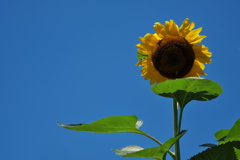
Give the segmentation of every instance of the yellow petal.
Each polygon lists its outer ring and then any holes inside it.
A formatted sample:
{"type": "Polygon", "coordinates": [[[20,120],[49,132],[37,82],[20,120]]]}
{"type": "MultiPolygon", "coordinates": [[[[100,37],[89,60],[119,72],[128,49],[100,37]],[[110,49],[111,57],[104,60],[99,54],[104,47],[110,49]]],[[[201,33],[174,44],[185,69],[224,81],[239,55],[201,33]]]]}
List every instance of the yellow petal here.
{"type": "Polygon", "coordinates": [[[169,34],[173,36],[178,36],[179,35],[179,31],[178,27],[173,20],[170,20],[169,25],[169,34]]]}
{"type": "Polygon", "coordinates": [[[155,22],[154,28],[157,34],[161,39],[167,36],[166,34],[164,25],[160,24],[162,23],[157,22],[156,24],[155,22]]]}
{"type": "Polygon", "coordinates": [[[189,32],[185,37],[187,41],[191,44],[196,44],[201,42],[206,36],[200,35],[199,36],[200,31],[201,33],[202,27],[199,28],[189,32]]]}
{"type": "Polygon", "coordinates": [[[199,74],[197,73],[192,69],[185,77],[184,75],[184,78],[191,77],[199,77],[199,74]]]}
{"type": "Polygon", "coordinates": [[[140,61],[136,63],[136,66],[142,66],[142,61],[140,59],[140,61]]]}
{"type": "Polygon", "coordinates": [[[193,45],[193,48],[195,55],[196,58],[199,62],[207,64],[211,63],[212,60],[210,58],[212,55],[212,53],[208,51],[208,48],[203,45],[193,45]]]}
{"type": "Polygon", "coordinates": [[[206,39],[206,36],[202,35],[200,35],[194,39],[193,38],[191,42],[188,42],[193,45],[196,44],[200,43],[205,37],[206,39]]]}
{"type": "Polygon", "coordinates": [[[163,81],[169,80],[169,79],[161,75],[160,75],[156,81],[158,83],[165,82],[163,81]]]}
{"type": "Polygon", "coordinates": [[[152,34],[149,33],[144,36],[145,40],[145,44],[150,46],[154,47],[158,42],[157,38],[152,34]]]}
{"type": "Polygon", "coordinates": [[[179,30],[181,31],[185,30],[189,28],[189,24],[190,20],[187,18],[183,21],[182,25],[181,25],[179,30]]]}
{"type": "Polygon", "coordinates": [[[197,37],[202,30],[202,27],[199,28],[192,31],[187,34],[186,38],[193,38],[197,37]]]}
{"type": "Polygon", "coordinates": [[[179,30],[181,36],[185,37],[195,26],[195,23],[194,22],[190,23],[190,21],[187,17],[183,22],[179,30]]]}
{"type": "Polygon", "coordinates": [[[143,43],[145,43],[145,38],[143,37],[139,37],[139,40],[143,43]]]}
{"type": "Polygon", "coordinates": [[[138,44],[135,46],[139,48],[138,51],[140,54],[146,54],[146,53],[151,54],[151,53],[153,49],[154,48],[150,46],[145,44],[138,44]],[[147,52],[145,53],[144,53],[142,52],[147,52]]]}
{"type": "Polygon", "coordinates": [[[149,55],[153,53],[152,52],[144,49],[138,49],[138,53],[145,55],[149,55]]]}
{"type": "Polygon", "coordinates": [[[200,63],[199,61],[195,60],[194,63],[192,70],[201,75],[207,75],[207,74],[203,72],[205,71],[203,71],[205,67],[204,64],[200,63]]]}
{"type": "Polygon", "coordinates": [[[195,26],[195,23],[193,22],[189,24],[189,28],[188,28],[190,32],[195,26]]]}
{"type": "Polygon", "coordinates": [[[153,35],[154,35],[158,42],[164,38],[161,38],[158,34],[154,33],[153,35]]]}
{"type": "Polygon", "coordinates": [[[179,34],[178,27],[173,20],[169,20],[171,21],[166,21],[165,24],[165,31],[167,35],[176,36],[180,35],[179,34]]]}

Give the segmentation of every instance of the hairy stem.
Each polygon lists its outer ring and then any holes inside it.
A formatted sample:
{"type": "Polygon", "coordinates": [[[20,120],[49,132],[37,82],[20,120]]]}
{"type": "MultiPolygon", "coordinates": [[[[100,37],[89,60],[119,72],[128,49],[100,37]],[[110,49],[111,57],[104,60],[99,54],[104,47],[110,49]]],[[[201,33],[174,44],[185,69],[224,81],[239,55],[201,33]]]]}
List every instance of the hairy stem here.
{"type": "MultiPolygon", "coordinates": [[[[179,121],[181,124],[181,120],[179,119],[178,118],[178,106],[177,102],[173,97],[173,117],[174,121],[173,119],[174,123],[174,136],[177,136],[180,131],[180,126],[179,121]]],[[[178,139],[174,146],[175,156],[174,160],[180,160],[180,143],[178,139]]],[[[181,119],[181,116],[180,117],[181,119]]]]}
{"type": "MultiPolygon", "coordinates": [[[[151,139],[160,145],[160,146],[164,144],[162,143],[155,138],[142,131],[141,130],[142,133],[141,134],[146,136],[147,137],[151,139]]],[[[168,152],[172,157],[173,159],[175,157],[175,153],[173,153],[173,152],[169,150],[168,152]]]]}

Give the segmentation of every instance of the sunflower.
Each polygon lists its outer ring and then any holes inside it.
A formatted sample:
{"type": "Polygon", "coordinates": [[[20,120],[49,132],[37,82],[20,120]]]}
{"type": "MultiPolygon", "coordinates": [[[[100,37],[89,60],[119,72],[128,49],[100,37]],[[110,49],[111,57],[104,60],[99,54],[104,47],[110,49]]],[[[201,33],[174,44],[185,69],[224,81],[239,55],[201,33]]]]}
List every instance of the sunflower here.
{"type": "Polygon", "coordinates": [[[156,33],[152,34],[148,33],[143,37],[138,38],[143,43],[135,45],[138,47],[138,54],[142,57],[136,66],[142,66],[142,72],[141,76],[145,77],[145,80],[150,79],[150,84],[159,83],[171,79],[191,77],[200,77],[200,75],[208,75],[204,72],[205,64],[211,63],[211,59],[212,53],[208,51],[207,47],[201,44],[199,44],[206,36],[198,34],[201,32],[202,28],[200,28],[193,30],[195,23],[193,22],[190,23],[189,19],[187,17],[179,28],[173,20],[166,21],[164,25],[158,22],[154,24],[154,28],[156,33]]]}

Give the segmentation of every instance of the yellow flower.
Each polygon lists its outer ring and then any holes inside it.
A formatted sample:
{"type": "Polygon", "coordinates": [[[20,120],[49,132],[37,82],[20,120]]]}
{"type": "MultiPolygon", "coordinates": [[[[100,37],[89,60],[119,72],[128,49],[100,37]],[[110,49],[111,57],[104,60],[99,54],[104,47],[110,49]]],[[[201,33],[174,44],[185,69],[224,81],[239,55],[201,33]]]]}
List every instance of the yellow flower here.
{"type": "Polygon", "coordinates": [[[173,20],[166,21],[164,25],[158,22],[154,24],[154,28],[156,33],[152,34],[148,33],[143,37],[138,38],[142,43],[137,45],[139,54],[144,57],[135,66],[142,66],[142,72],[141,76],[145,77],[145,80],[150,79],[150,84],[159,83],[171,79],[191,77],[200,77],[200,75],[208,75],[204,72],[205,64],[211,63],[211,59],[212,53],[208,51],[207,47],[199,43],[207,36],[199,35],[200,31],[201,33],[202,28],[192,30],[196,24],[193,22],[190,23],[189,19],[185,19],[182,24],[179,28],[173,20]]]}

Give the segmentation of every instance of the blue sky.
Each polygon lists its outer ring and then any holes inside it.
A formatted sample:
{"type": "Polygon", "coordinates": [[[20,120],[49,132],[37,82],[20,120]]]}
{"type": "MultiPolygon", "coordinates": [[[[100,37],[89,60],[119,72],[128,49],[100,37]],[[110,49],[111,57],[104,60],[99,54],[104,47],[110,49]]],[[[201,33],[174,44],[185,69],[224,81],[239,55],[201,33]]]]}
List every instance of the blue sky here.
{"type": "Polygon", "coordinates": [[[84,1],[80,0],[47,0],[38,1],[24,0],[18,1],[10,0],[0,2],[0,92],[1,99],[0,104],[1,136],[0,151],[1,159],[6,160],[22,159],[27,160],[76,160],[111,159],[118,160],[139,158],[126,158],[120,157],[110,150],[124,147],[130,145],[137,145],[145,148],[157,146],[153,141],[142,136],[129,133],[101,134],[79,132],[67,130],[58,126],[55,121],[63,123],[89,123],[104,117],[123,115],[137,115],[144,123],[141,129],[163,142],[172,136],[172,114],[171,99],[162,98],[151,92],[149,82],[140,77],[140,67],[135,67],[137,51],[135,45],[139,42],[138,37],[143,36],[147,33],[154,33],[153,26],[155,22],[163,23],[171,19],[180,25],[185,18],[189,18],[196,23],[196,28],[203,27],[201,34],[208,36],[201,42],[208,47],[213,54],[213,63],[206,66],[207,78],[218,82],[224,89],[223,94],[217,99],[207,102],[192,102],[185,108],[182,129],[189,129],[181,140],[182,159],[186,159],[203,150],[199,145],[205,143],[216,143],[213,133],[224,128],[230,128],[240,116],[239,97],[239,60],[240,56],[239,29],[240,2],[236,0],[222,1],[205,0],[199,1],[186,0],[178,1],[145,0],[117,1],[103,0],[99,1],[95,0],[84,1]]]}

